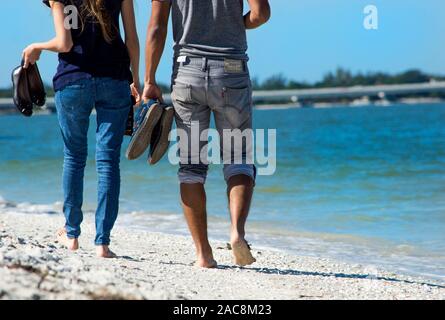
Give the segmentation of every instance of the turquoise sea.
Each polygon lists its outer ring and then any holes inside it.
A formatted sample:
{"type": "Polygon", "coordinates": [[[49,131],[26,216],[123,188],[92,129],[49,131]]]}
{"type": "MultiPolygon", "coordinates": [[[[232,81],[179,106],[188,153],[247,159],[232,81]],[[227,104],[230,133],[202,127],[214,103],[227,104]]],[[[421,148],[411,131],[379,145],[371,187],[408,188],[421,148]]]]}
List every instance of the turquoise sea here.
{"type": "MultiPolygon", "coordinates": [[[[445,104],[424,104],[420,105],[397,105],[389,107],[343,107],[324,109],[256,110],[254,114],[256,128],[277,128],[277,170],[273,176],[259,176],[255,196],[249,220],[248,239],[255,246],[266,246],[289,251],[297,254],[328,257],[360,263],[386,269],[425,276],[445,282],[445,104]]],[[[0,196],[8,202],[33,204],[50,205],[60,211],[61,191],[62,143],[55,114],[27,118],[16,116],[0,116],[0,196]]],[[[153,167],[148,166],[145,158],[130,162],[122,157],[122,188],[121,211],[118,223],[148,230],[187,234],[179,203],[176,169],[165,160],[153,167]]],[[[227,239],[229,219],[225,195],[225,186],[219,166],[212,166],[207,183],[210,233],[214,238],[227,239]]],[[[94,162],[94,138],[95,120],[93,115],[90,130],[90,158],[86,172],[85,211],[95,211],[96,178],[94,162]]],[[[126,137],[124,148],[129,144],[126,137]]]]}

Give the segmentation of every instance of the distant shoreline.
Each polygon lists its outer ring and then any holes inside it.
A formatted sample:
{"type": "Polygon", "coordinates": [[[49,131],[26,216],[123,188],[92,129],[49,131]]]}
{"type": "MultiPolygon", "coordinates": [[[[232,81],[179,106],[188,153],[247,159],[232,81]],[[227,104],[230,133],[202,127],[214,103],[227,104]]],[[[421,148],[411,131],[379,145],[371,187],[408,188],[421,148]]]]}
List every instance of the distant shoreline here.
{"type": "MultiPolygon", "coordinates": [[[[254,90],[252,94],[252,103],[259,109],[280,109],[304,107],[307,108],[329,108],[337,106],[349,106],[353,107],[370,106],[390,106],[396,104],[439,103],[445,102],[445,81],[434,81],[432,80],[428,82],[418,83],[409,83],[378,85],[355,86],[343,87],[330,87],[303,89],[269,90],[254,90]]],[[[11,98],[0,98],[0,113],[8,113],[15,109],[11,98]]],[[[46,107],[49,112],[55,112],[54,101],[54,97],[48,97],[46,107]]],[[[164,94],[164,100],[166,104],[171,104],[171,98],[170,94],[164,94]]]]}
{"type": "Polygon", "coordinates": [[[381,103],[362,103],[364,104],[356,103],[341,103],[325,102],[315,103],[311,105],[291,104],[268,104],[256,105],[254,109],[261,110],[279,110],[288,109],[307,108],[320,109],[327,108],[350,107],[367,107],[372,106],[381,107],[399,105],[405,105],[428,104],[441,104],[445,103],[445,100],[441,99],[433,98],[406,98],[395,102],[381,103]]]}
{"type": "MultiPolygon", "coordinates": [[[[338,102],[318,102],[305,105],[297,103],[279,103],[259,104],[255,105],[255,110],[279,110],[288,109],[309,108],[318,109],[344,107],[370,107],[368,106],[384,107],[398,105],[432,104],[440,104],[445,103],[445,99],[435,98],[403,98],[396,101],[388,102],[390,101],[380,101],[374,102],[367,100],[358,99],[349,103],[345,102],[342,103],[338,102]]],[[[14,105],[12,99],[0,98],[0,115],[7,115],[20,114],[14,105]]],[[[54,105],[51,105],[47,108],[34,108],[35,115],[45,115],[55,113],[54,105]]]]}

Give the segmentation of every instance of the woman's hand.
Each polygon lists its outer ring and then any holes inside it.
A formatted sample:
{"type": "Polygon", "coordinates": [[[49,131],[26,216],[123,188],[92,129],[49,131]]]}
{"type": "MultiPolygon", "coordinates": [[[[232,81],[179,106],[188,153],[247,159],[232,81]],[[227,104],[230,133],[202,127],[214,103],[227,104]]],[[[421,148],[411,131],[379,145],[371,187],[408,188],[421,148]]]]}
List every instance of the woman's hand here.
{"type": "Polygon", "coordinates": [[[130,85],[131,93],[134,97],[136,101],[136,106],[140,106],[139,105],[141,101],[141,95],[140,93],[141,91],[139,82],[135,81],[130,85]]]}
{"type": "Polygon", "coordinates": [[[24,69],[25,68],[26,69],[31,64],[35,64],[40,58],[40,57],[42,50],[37,47],[36,44],[32,44],[23,50],[24,69]]]}

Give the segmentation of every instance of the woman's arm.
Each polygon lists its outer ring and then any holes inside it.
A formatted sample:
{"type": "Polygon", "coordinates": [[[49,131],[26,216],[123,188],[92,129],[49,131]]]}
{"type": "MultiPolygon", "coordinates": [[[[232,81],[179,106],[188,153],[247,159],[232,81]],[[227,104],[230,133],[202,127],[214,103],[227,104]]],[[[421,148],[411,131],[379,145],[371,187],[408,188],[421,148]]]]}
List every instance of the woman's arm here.
{"type": "Polygon", "coordinates": [[[41,51],[46,50],[56,52],[69,52],[73,45],[71,30],[65,28],[64,23],[65,17],[64,10],[64,6],[62,3],[54,1],[50,1],[51,9],[53,17],[56,34],[55,38],[49,41],[41,43],[34,43],[30,45],[23,51],[24,67],[27,68],[30,64],[34,64],[40,57],[41,51]]]}
{"type": "Polygon", "coordinates": [[[129,54],[131,63],[131,69],[133,77],[133,83],[131,87],[133,96],[134,95],[138,104],[140,100],[140,86],[139,73],[140,53],[140,49],[139,40],[136,27],[133,0],[124,0],[122,4],[122,15],[123,23],[125,34],[125,42],[128,49],[129,54]]]}

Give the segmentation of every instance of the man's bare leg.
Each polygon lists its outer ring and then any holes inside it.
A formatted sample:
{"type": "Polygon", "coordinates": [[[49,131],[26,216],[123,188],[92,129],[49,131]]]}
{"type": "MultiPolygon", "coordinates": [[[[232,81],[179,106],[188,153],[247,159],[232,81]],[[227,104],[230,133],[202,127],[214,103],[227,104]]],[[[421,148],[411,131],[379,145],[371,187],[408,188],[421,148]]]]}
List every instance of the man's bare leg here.
{"type": "Polygon", "coordinates": [[[197,183],[199,184],[181,184],[180,187],[182,204],[185,217],[196,247],[197,257],[196,265],[200,267],[209,268],[213,268],[217,266],[217,264],[213,257],[212,250],[208,240],[207,229],[206,197],[206,195],[203,184],[197,183]]]}
{"type": "Polygon", "coordinates": [[[242,266],[248,265],[253,263],[256,261],[251,254],[249,247],[245,239],[245,226],[250,208],[252,198],[253,194],[254,184],[253,180],[249,176],[243,175],[237,175],[229,178],[227,191],[231,218],[231,245],[236,264],[242,266]]]}

